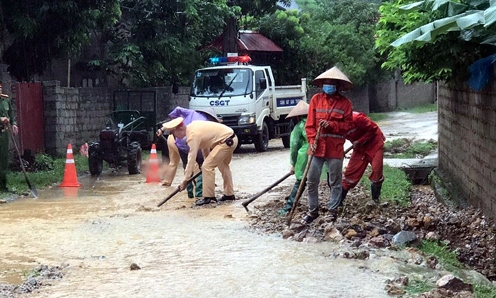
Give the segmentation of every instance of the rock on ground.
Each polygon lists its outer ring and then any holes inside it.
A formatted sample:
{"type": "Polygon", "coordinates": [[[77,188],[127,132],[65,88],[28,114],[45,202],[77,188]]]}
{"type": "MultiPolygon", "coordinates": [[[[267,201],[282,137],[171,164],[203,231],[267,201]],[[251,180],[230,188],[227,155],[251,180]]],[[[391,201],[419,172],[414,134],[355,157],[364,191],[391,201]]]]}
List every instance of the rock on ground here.
{"type": "MultiPolygon", "coordinates": [[[[290,230],[286,224],[286,218],[277,212],[285,205],[285,198],[271,201],[264,205],[258,205],[256,210],[251,217],[251,225],[253,229],[263,233],[279,233],[285,238],[300,241],[332,241],[344,239],[351,245],[355,247],[371,245],[380,248],[392,247],[392,237],[402,230],[414,232],[419,240],[428,239],[446,244],[449,250],[458,252],[458,260],[470,268],[479,272],[492,281],[496,281],[495,262],[495,240],[494,236],[495,224],[483,215],[481,211],[472,207],[461,209],[450,207],[438,202],[431,187],[427,185],[414,186],[411,198],[411,207],[402,207],[386,202],[382,202],[378,205],[373,203],[360,185],[350,191],[346,199],[344,207],[340,207],[336,221],[327,215],[327,208],[329,193],[327,185],[323,183],[319,194],[320,202],[320,217],[308,226],[299,223],[308,207],[305,195],[303,195],[295,211],[290,230]]],[[[290,194],[291,188],[276,190],[284,194],[290,194]]],[[[437,260],[431,260],[432,266],[436,266],[437,260]]]]}

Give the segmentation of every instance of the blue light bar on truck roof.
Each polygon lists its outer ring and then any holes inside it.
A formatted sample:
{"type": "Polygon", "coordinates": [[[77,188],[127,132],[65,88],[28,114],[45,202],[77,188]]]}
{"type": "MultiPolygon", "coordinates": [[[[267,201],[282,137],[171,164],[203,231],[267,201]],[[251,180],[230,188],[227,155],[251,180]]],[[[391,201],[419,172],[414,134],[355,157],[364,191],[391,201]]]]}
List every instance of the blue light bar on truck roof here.
{"type": "Polygon", "coordinates": [[[246,56],[240,56],[220,57],[215,57],[209,58],[210,63],[214,64],[231,63],[241,63],[245,64],[251,62],[251,58],[249,56],[245,55],[246,56]]]}

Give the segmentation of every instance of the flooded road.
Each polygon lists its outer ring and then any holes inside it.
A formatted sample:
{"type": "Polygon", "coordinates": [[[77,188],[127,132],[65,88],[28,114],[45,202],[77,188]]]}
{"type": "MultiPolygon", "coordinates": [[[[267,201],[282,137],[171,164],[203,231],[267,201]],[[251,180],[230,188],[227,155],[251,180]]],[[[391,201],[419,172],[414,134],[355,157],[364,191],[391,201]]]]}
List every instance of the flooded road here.
{"type": "MultiPolygon", "coordinates": [[[[240,154],[235,154],[231,165],[237,200],[231,203],[213,204],[207,207],[195,207],[193,199],[187,198],[186,192],[179,193],[159,208],[157,204],[176,188],[182,177],[179,170],[172,187],[164,187],[156,183],[145,184],[145,175],[113,174],[105,171],[97,180],[89,176],[78,177],[82,188],[63,188],[39,189],[37,198],[23,198],[0,206],[0,250],[4,254],[0,261],[0,283],[20,284],[25,274],[41,264],[52,266],[66,266],[64,278],[25,296],[34,297],[373,297],[390,297],[384,289],[385,281],[400,276],[404,263],[393,260],[397,253],[374,249],[368,260],[357,260],[334,257],[337,251],[345,249],[338,243],[303,243],[282,239],[281,235],[263,235],[250,230],[247,221],[249,215],[241,205],[242,201],[257,193],[289,172],[288,149],[284,149],[280,141],[274,140],[266,153],[255,153],[251,145],[243,146],[240,154]],[[129,270],[132,263],[139,266],[141,270],[129,270]]],[[[250,207],[279,195],[273,192],[259,198],[250,207]]],[[[222,179],[217,171],[217,197],[221,196],[222,179]]],[[[288,186],[294,184],[294,177],[290,177],[280,184],[288,186]]],[[[79,169],[88,165],[75,165],[79,169]]]]}

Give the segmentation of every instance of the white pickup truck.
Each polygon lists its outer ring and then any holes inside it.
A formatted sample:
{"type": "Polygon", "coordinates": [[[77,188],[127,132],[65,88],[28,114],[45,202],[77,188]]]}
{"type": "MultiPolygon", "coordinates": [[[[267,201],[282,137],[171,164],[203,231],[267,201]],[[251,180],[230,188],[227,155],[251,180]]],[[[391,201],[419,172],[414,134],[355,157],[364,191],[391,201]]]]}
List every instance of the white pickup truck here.
{"type": "MultiPolygon", "coordinates": [[[[301,79],[301,85],[283,86],[276,86],[272,71],[270,66],[258,66],[246,64],[251,60],[246,56],[240,56],[235,58],[229,56],[229,60],[236,60],[228,64],[203,68],[196,71],[190,94],[189,109],[198,109],[209,107],[213,108],[221,122],[233,129],[239,140],[238,148],[242,144],[253,144],[258,152],[263,152],[267,150],[270,139],[281,137],[284,147],[288,148],[290,135],[294,123],[285,117],[300,100],[307,101],[306,79],[301,79]]],[[[210,60],[215,63],[215,59],[210,60]]]]}

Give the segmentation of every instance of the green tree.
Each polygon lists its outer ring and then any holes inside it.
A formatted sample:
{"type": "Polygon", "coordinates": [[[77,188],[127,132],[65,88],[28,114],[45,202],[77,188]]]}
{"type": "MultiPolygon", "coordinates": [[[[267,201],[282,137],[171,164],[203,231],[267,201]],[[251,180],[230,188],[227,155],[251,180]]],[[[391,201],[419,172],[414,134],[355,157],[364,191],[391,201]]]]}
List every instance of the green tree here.
{"type": "Polygon", "coordinates": [[[133,0],[122,0],[123,19],[121,23],[125,28],[126,34],[119,34],[119,30],[115,30],[109,45],[109,54],[107,58],[91,61],[92,65],[103,68],[120,82],[126,82],[136,87],[163,86],[176,83],[181,84],[188,84],[193,70],[204,60],[199,49],[221,33],[224,22],[224,18],[232,12],[224,0],[200,1],[189,0],[180,2],[173,0],[145,0],[137,2],[133,0]]]}
{"type": "MultiPolygon", "coordinates": [[[[234,53],[238,52],[237,47],[237,34],[239,27],[238,28],[239,23],[242,18],[259,17],[268,13],[273,13],[276,9],[279,1],[275,0],[229,0],[227,3],[228,6],[233,8],[233,13],[226,17],[222,34],[223,38],[223,47],[222,51],[224,56],[228,53],[234,53]]],[[[283,0],[282,3],[286,5],[290,5],[291,0],[283,0]]]]}
{"type": "Polygon", "coordinates": [[[375,83],[385,75],[378,70],[380,59],[375,48],[374,36],[376,23],[379,18],[378,5],[369,1],[355,0],[340,0],[334,1],[316,0],[314,6],[308,10],[310,17],[305,18],[306,22],[302,25],[305,31],[305,36],[300,40],[301,46],[307,58],[303,64],[312,68],[307,70],[307,77],[314,78],[324,71],[334,66],[338,66],[342,71],[346,73],[356,86],[375,83]]]}
{"type": "Polygon", "coordinates": [[[32,80],[35,75],[41,75],[54,58],[68,58],[78,53],[82,46],[89,43],[91,30],[102,23],[97,23],[97,20],[103,21],[107,24],[111,24],[116,21],[120,13],[118,9],[117,0],[48,0],[44,1],[32,0],[19,1],[4,0],[0,1],[0,26],[3,30],[1,36],[6,48],[1,59],[8,65],[8,71],[19,80],[32,80]],[[106,16],[101,18],[102,14],[106,16]]]}
{"type": "Polygon", "coordinates": [[[316,0],[304,3],[300,12],[295,10],[285,11],[277,11],[259,18],[247,19],[244,24],[250,28],[257,30],[278,44],[284,50],[282,59],[274,62],[277,81],[282,84],[297,83],[300,77],[314,78],[326,70],[336,65],[347,74],[356,85],[374,83],[385,75],[380,69],[380,58],[375,48],[374,37],[376,23],[379,17],[377,4],[368,1],[358,0],[347,1],[343,0],[333,1],[316,0]]]}
{"type": "Polygon", "coordinates": [[[405,82],[430,82],[439,80],[453,83],[462,80],[467,80],[469,76],[469,66],[478,59],[494,54],[496,42],[496,1],[484,0],[449,1],[445,0],[430,0],[414,2],[408,1],[396,0],[391,2],[385,2],[380,6],[381,18],[377,27],[377,39],[376,44],[379,51],[387,57],[387,61],[382,66],[387,69],[400,69],[405,82]]]}
{"type": "Polygon", "coordinates": [[[250,29],[257,30],[262,34],[273,41],[283,49],[282,58],[274,60],[272,64],[276,81],[280,84],[298,84],[301,77],[305,77],[305,64],[301,58],[306,57],[300,45],[300,40],[305,34],[302,24],[301,18],[308,18],[308,14],[300,14],[295,10],[282,11],[280,10],[272,14],[268,14],[258,19],[254,18],[247,18],[241,27],[246,27],[250,29]]]}

